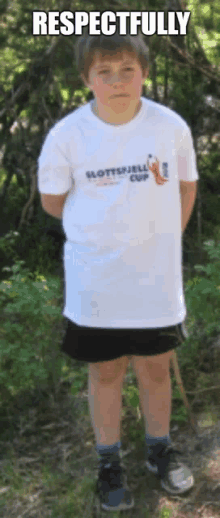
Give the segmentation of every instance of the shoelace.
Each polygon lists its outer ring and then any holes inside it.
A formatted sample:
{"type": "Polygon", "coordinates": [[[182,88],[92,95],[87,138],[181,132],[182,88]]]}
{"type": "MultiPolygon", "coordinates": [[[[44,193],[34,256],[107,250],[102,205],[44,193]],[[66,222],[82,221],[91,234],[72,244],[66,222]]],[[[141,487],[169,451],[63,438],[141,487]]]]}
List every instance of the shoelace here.
{"type": "Polygon", "coordinates": [[[121,473],[122,475],[122,468],[118,462],[112,462],[107,464],[107,463],[103,466],[102,467],[102,481],[107,482],[109,486],[111,489],[123,487],[121,473]]]}
{"type": "Polygon", "coordinates": [[[156,450],[156,447],[153,451],[151,448],[151,452],[149,456],[149,460],[152,459],[157,464],[158,468],[159,475],[163,478],[167,472],[168,466],[175,469],[179,466],[179,464],[177,460],[176,462],[175,455],[176,453],[181,455],[184,454],[180,451],[176,449],[171,446],[163,446],[156,450]]]}

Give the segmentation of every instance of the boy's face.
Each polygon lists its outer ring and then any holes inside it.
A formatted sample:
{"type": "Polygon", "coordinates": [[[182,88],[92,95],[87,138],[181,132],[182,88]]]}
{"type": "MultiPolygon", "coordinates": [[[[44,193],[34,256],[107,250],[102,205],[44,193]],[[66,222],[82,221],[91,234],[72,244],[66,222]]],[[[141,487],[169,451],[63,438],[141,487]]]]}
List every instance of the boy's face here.
{"type": "Polygon", "coordinates": [[[143,76],[141,65],[136,58],[124,50],[123,52],[111,57],[100,58],[97,54],[89,70],[89,76],[87,82],[82,74],[82,78],[86,86],[93,92],[100,117],[109,122],[118,123],[128,120],[133,117],[135,111],[140,102],[140,98],[142,93],[142,87],[148,75],[148,69],[143,76]]]}

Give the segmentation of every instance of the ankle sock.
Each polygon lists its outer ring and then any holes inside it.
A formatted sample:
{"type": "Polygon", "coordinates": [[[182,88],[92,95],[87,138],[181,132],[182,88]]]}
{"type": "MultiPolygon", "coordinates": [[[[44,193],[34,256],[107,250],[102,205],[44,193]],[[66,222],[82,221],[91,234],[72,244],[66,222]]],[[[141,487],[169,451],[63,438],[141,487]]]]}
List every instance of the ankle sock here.
{"type": "Polygon", "coordinates": [[[168,446],[169,444],[170,446],[171,442],[170,436],[169,434],[165,436],[161,437],[155,437],[150,435],[146,433],[145,436],[145,441],[148,448],[149,450],[149,447],[157,445],[159,443],[161,443],[168,446]]]}
{"type": "Polygon", "coordinates": [[[108,460],[111,456],[112,455],[119,454],[121,446],[121,441],[119,441],[111,445],[105,445],[99,444],[97,443],[95,449],[98,455],[99,460],[101,460],[103,458],[108,458],[108,460]]]}

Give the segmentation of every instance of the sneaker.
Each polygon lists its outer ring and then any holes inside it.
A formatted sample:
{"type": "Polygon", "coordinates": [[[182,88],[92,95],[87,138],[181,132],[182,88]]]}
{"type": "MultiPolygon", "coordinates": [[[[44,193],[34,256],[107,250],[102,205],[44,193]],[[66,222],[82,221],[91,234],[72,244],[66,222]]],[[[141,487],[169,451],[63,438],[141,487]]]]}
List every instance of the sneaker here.
{"type": "Polygon", "coordinates": [[[183,454],[178,450],[174,449],[171,445],[167,446],[159,444],[156,446],[152,447],[147,451],[146,449],[146,456],[145,465],[148,470],[161,480],[161,486],[164,490],[173,495],[180,495],[190,490],[194,485],[194,478],[192,473],[187,466],[179,461],[177,455],[183,454]]]}
{"type": "Polygon", "coordinates": [[[125,510],[131,509],[134,505],[134,500],[130,490],[129,489],[127,483],[127,478],[125,474],[125,470],[120,460],[120,457],[116,454],[112,454],[110,459],[107,458],[100,461],[96,492],[98,495],[102,509],[106,511],[125,510]]]}

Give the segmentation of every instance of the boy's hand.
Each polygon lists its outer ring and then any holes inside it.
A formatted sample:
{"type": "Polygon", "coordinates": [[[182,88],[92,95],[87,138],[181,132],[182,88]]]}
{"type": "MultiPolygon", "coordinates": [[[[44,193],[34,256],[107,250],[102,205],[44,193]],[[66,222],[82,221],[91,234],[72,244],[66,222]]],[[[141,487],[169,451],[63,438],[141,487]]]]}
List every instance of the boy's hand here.
{"type": "Polygon", "coordinates": [[[159,170],[159,160],[158,160],[151,165],[153,166],[149,166],[149,170],[153,173],[157,184],[160,185],[161,185],[168,181],[168,180],[162,177],[159,170]]]}

